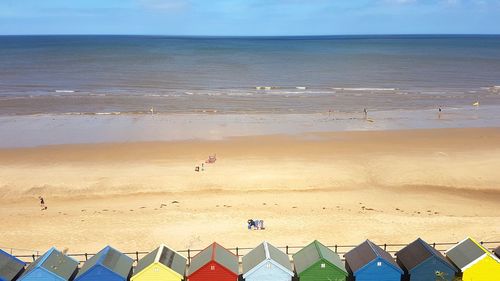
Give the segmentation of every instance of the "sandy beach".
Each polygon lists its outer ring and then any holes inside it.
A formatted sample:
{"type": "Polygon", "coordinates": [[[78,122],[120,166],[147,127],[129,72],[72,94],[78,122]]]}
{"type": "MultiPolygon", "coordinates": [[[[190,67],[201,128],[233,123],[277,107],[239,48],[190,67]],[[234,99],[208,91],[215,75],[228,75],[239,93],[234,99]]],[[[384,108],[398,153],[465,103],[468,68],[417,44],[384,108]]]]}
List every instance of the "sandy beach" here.
{"type": "Polygon", "coordinates": [[[265,240],[278,245],[304,245],[316,238],[327,244],[357,244],[368,238],[380,243],[409,243],[418,236],[430,242],[449,242],[458,241],[469,235],[481,240],[497,240],[500,236],[500,172],[500,128],[476,128],[468,129],[311,133],[296,135],[275,135],[205,140],[41,146],[32,148],[11,148],[0,151],[0,246],[44,251],[53,245],[71,252],[94,252],[109,244],[123,251],[148,251],[163,242],[177,249],[200,249],[215,240],[228,247],[252,247],[265,240]],[[265,219],[266,231],[250,231],[245,228],[248,218],[265,219]],[[197,173],[194,168],[215,152],[218,160],[215,164],[205,164],[205,171],[197,173]],[[41,212],[37,198],[41,194],[45,199],[49,209],[41,212]]]}

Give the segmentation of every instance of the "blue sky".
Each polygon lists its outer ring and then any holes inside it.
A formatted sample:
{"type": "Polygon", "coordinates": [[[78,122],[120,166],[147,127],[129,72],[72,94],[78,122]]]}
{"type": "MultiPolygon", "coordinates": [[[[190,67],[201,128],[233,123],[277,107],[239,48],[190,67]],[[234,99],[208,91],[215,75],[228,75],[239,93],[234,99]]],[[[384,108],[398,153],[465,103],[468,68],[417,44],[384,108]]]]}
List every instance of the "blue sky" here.
{"type": "Polygon", "coordinates": [[[500,34],[500,0],[258,0],[0,0],[0,34],[152,34],[175,35],[315,35],[360,34],[500,34]]]}

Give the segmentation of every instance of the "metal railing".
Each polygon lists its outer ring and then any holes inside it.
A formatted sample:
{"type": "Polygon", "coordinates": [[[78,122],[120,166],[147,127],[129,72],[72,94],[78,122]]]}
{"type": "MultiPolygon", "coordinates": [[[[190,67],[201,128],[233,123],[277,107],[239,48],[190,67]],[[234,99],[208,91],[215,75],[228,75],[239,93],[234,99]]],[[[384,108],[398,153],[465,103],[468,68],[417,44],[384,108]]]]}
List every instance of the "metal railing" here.
{"type": "MultiPolygon", "coordinates": [[[[9,251],[12,255],[28,263],[35,261],[40,255],[40,251],[36,250],[31,250],[11,248],[3,248],[4,250],[9,251]],[[16,255],[15,250],[33,252],[29,255],[16,255]]],[[[346,253],[358,245],[336,245],[327,245],[327,247],[331,249],[342,257],[346,253]]],[[[381,244],[380,247],[386,251],[393,254],[409,244],[381,244]]],[[[86,261],[96,254],[94,253],[71,253],[67,255],[82,263],[86,261]]],[[[429,243],[432,247],[441,252],[442,252],[454,245],[458,244],[460,242],[442,242],[438,243],[429,243]]],[[[191,259],[199,252],[203,251],[203,249],[188,249],[176,251],[187,258],[189,264],[191,263],[191,259]]],[[[287,245],[283,246],[277,247],[285,252],[286,254],[290,256],[306,246],[291,246],[287,245]]],[[[233,252],[236,256],[241,257],[243,256],[254,248],[244,247],[236,247],[234,248],[226,248],[230,251],[233,252]]],[[[137,263],[141,258],[150,252],[145,251],[138,251],[134,252],[125,252],[124,254],[130,257],[137,263]]],[[[500,241],[480,241],[479,243],[489,250],[491,251],[500,245],[500,241]]]]}

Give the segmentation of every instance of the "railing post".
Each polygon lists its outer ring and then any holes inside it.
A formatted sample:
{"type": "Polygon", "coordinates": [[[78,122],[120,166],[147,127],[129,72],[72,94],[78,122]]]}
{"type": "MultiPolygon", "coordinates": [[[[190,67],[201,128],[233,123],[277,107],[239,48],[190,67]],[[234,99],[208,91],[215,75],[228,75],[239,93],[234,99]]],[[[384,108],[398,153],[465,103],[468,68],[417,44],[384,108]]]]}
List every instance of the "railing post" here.
{"type": "Polygon", "coordinates": [[[34,263],[35,260],[35,255],[33,253],[32,257],[34,263]]]}
{"type": "Polygon", "coordinates": [[[135,254],[136,254],[136,262],[140,261],[139,260],[139,254],[137,250],[135,254]]]}
{"type": "Polygon", "coordinates": [[[338,246],[339,245],[335,244],[335,253],[339,252],[338,251],[338,246]]]}
{"type": "Polygon", "coordinates": [[[85,258],[86,262],[88,259],[88,255],[89,254],[85,253],[85,258]]]}
{"type": "Polygon", "coordinates": [[[288,256],[289,252],[289,247],[290,246],[286,245],[286,253],[288,256]]]}
{"type": "Polygon", "coordinates": [[[436,248],[436,243],[433,243],[433,248],[436,248]]]}
{"type": "Polygon", "coordinates": [[[239,249],[240,248],[236,247],[236,256],[239,257],[239,249]]]}
{"type": "Polygon", "coordinates": [[[189,266],[191,262],[191,258],[190,249],[187,250],[188,256],[188,264],[189,266]]]}
{"type": "Polygon", "coordinates": [[[384,244],[384,251],[388,250],[387,249],[387,244],[384,244]]]}

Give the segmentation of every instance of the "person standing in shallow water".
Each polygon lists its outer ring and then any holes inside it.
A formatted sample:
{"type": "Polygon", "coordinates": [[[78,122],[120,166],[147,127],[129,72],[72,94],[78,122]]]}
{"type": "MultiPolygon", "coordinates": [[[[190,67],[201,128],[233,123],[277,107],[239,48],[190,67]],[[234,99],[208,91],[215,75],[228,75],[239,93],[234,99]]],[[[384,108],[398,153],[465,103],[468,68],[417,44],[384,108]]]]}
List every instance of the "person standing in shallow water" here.
{"type": "Polygon", "coordinates": [[[366,108],[365,107],[363,111],[364,113],[364,119],[367,119],[368,112],[366,108]]]}

